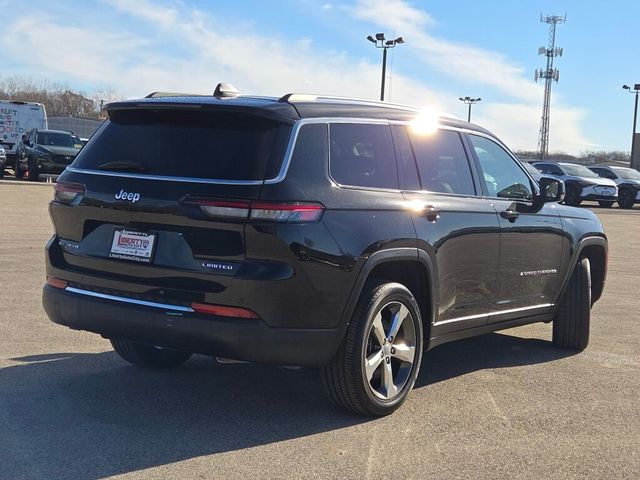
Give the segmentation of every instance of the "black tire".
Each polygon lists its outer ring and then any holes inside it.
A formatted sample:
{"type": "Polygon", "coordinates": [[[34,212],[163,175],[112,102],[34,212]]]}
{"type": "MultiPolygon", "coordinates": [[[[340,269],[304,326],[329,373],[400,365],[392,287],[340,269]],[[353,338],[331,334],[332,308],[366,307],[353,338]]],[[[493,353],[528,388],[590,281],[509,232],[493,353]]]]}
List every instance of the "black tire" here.
{"type": "Polygon", "coordinates": [[[5,172],[4,167],[3,167],[1,168],[0,169],[0,179],[3,179],[4,178],[5,172]]]}
{"type": "Polygon", "coordinates": [[[112,346],[118,355],[128,362],[138,366],[159,369],[171,369],[179,366],[188,360],[193,353],[161,348],[151,345],[139,343],[124,339],[110,339],[112,346]]]}
{"type": "Polygon", "coordinates": [[[564,203],[567,205],[576,207],[580,205],[582,201],[580,197],[580,192],[578,188],[574,185],[567,185],[564,203]]]}
{"type": "Polygon", "coordinates": [[[609,208],[613,206],[614,202],[615,201],[598,201],[599,205],[604,208],[609,208]]]}
{"type": "Polygon", "coordinates": [[[22,179],[24,175],[24,171],[23,170],[19,168],[20,163],[16,158],[14,169],[15,178],[18,179],[22,179]]]}
{"type": "Polygon", "coordinates": [[[589,341],[591,302],[591,285],[590,264],[588,258],[584,258],[579,261],[574,270],[561,300],[559,308],[553,321],[553,345],[559,348],[577,350],[584,350],[587,346],[589,341]]]}
{"type": "Polygon", "coordinates": [[[323,379],[330,397],[337,406],[355,413],[370,416],[382,416],[390,414],[402,405],[415,383],[419,370],[422,357],[423,341],[422,321],[419,308],[411,292],[401,284],[376,282],[367,284],[357,304],[342,345],[328,366],[323,368],[323,379]],[[403,306],[407,312],[396,335],[387,337],[393,330],[393,321],[404,313],[403,306]],[[371,375],[368,379],[365,364],[368,359],[378,359],[378,352],[380,357],[375,366],[370,369],[371,375]],[[412,360],[406,362],[399,359],[401,350],[413,354],[412,360]],[[376,332],[382,332],[384,336],[384,346],[376,340],[376,332]],[[389,388],[383,385],[384,379],[388,374],[390,379],[389,388]],[[386,393],[376,390],[373,385],[377,382],[386,393]],[[380,325],[382,329],[375,328],[374,323],[380,325]]]}
{"type": "Polygon", "coordinates": [[[39,181],[40,171],[39,167],[38,167],[36,159],[30,158],[29,157],[28,166],[29,164],[28,177],[29,181],[39,181]]]}
{"type": "Polygon", "coordinates": [[[636,193],[627,188],[622,188],[624,189],[620,189],[618,199],[618,204],[620,208],[627,209],[633,208],[635,203],[635,199],[636,193]]]}

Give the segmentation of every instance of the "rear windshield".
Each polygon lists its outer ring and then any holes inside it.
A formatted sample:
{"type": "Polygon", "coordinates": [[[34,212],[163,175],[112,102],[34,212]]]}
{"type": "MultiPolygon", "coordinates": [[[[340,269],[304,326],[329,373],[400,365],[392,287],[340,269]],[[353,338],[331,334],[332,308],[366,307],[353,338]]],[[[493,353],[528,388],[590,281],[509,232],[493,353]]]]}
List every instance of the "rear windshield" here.
{"type": "Polygon", "coordinates": [[[269,119],[246,114],[180,110],[124,110],[111,112],[109,121],[94,136],[78,156],[73,166],[86,169],[177,177],[229,180],[262,180],[276,177],[282,163],[291,127],[269,119]]]}

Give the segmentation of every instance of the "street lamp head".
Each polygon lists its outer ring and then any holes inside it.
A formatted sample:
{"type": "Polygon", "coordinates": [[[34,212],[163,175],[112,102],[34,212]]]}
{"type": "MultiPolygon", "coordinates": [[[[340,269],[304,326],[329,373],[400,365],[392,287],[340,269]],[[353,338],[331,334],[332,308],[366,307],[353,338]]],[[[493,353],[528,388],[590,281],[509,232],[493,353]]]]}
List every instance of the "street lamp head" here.
{"type": "Polygon", "coordinates": [[[366,37],[367,39],[368,40],[373,43],[376,43],[376,40],[370,35],[366,37]]]}
{"type": "Polygon", "coordinates": [[[387,40],[385,43],[386,46],[390,47],[395,46],[395,43],[397,43],[393,40],[387,40]]]}
{"type": "Polygon", "coordinates": [[[476,99],[474,100],[477,102],[479,102],[483,99],[479,97],[476,99]]]}
{"type": "Polygon", "coordinates": [[[638,91],[639,89],[640,91],[640,82],[639,84],[635,84],[634,86],[634,90],[638,91]]]}
{"type": "Polygon", "coordinates": [[[625,85],[622,86],[623,89],[630,90],[630,87],[629,86],[625,84],[625,85]]]}
{"type": "Polygon", "coordinates": [[[404,42],[403,37],[399,37],[395,39],[395,42],[398,44],[403,44],[404,42]]]}
{"type": "Polygon", "coordinates": [[[376,40],[380,41],[384,41],[385,40],[385,36],[384,33],[377,33],[375,36],[376,40]]]}
{"type": "Polygon", "coordinates": [[[462,101],[466,100],[462,97],[459,97],[460,102],[461,101],[462,101]]]}

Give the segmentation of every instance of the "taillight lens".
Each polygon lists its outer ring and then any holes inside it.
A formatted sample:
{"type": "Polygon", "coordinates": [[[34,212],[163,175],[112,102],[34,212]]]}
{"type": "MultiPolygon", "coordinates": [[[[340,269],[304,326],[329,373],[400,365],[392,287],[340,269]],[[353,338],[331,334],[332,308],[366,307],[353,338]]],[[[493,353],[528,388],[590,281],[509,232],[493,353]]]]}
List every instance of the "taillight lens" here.
{"type": "Polygon", "coordinates": [[[299,223],[314,222],[320,219],[324,210],[324,206],[318,203],[284,202],[271,202],[237,201],[215,200],[191,197],[185,200],[185,204],[199,207],[202,213],[209,217],[224,219],[263,221],[283,223],[299,223]]]}
{"type": "Polygon", "coordinates": [[[66,182],[57,182],[54,187],[54,198],[57,202],[68,204],[73,203],[77,199],[82,196],[85,192],[85,186],[81,184],[70,183],[66,182]]]}
{"type": "Polygon", "coordinates": [[[324,208],[321,204],[313,203],[274,203],[254,202],[251,206],[250,218],[256,220],[264,220],[289,223],[314,222],[320,219],[323,212],[324,208]]]}

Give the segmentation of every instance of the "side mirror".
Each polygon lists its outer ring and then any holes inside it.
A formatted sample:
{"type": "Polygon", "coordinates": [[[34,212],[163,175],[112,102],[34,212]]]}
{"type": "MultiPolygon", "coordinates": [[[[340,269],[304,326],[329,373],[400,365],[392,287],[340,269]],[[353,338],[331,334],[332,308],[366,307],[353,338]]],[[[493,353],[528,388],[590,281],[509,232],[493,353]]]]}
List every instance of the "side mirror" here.
{"type": "Polygon", "coordinates": [[[563,181],[553,178],[543,176],[539,181],[541,196],[542,203],[557,202],[563,202],[565,195],[565,186],[563,181]]]}

